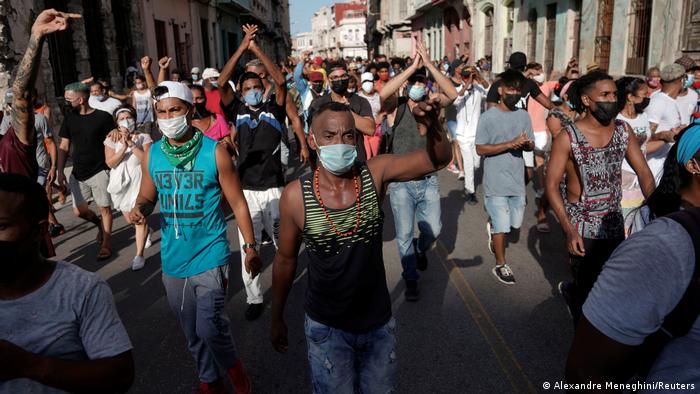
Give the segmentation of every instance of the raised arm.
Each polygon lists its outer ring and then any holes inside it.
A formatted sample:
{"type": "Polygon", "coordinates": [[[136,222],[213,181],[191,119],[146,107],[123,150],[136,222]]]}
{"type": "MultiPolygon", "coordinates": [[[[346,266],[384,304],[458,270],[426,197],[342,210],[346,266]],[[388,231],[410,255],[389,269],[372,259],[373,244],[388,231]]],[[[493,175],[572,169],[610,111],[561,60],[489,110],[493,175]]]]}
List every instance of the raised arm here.
{"type": "Polygon", "coordinates": [[[297,258],[301,242],[301,230],[303,225],[296,216],[303,205],[300,183],[296,180],[288,185],[283,191],[280,201],[280,236],[279,247],[274,259],[272,269],[272,314],[271,341],[275,349],[279,352],[287,352],[288,346],[287,327],[284,318],[284,308],[293,283],[297,265],[297,258]]]}
{"type": "Polygon", "coordinates": [[[451,145],[438,119],[439,105],[436,100],[427,100],[417,104],[412,111],[418,123],[418,128],[415,132],[426,136],[426,149],[401,155],[387,154],[374,157],[368,163],[374,178],[382,181],[380,186],[383,191],[386,184],[393,181],[407,181],[441,169],[448,164],[452,157],[451,145]]]}
{"type": "MultiPolygon", "coordinates": [[[[406,68],[403,72],[391,79],[385,84],[380,93],[380,99],[383,105],[385,101],[396,94],[403,85],[409,78],[412,75],[422,66],[422,60],[421,56],[417,53],[413,61],[410,66],[406,68]]],[[[387,110],[388,113],[392,111],[387,110]]]]}
{"type": "Polygon", "coordinates": [[[68,26],[70,19],[80,18],[80,14],[74,14],[59,12],[53,9],[41,11],[32,25],[28,46],[19,64],[12,87],[13,99],[12,103],[11,120],[12,126],[20,141],[25,144],[30,145],[35,142],[36,136],[34,129],[34,123],[33,100],[30,96],[33,90],[37,75],[45,36],[54,32],[65,30],[68,26]]]}
{"type": "Polygon", "coordinates": [[[172,57],[165,57],[161,58],[158,63],[159,66],[158,83],[159,84],[167,79],[167,74],[170,63],[172,61],[172,57]]]}
{"type": "Polygon", "coordinates": [[[151,69],[152,60],[149,56],[145,56],[141,59],[140,63],[146,80],[147,86],[149,89],[153,89],[157,85],[153,76],[151,69]]]}
{"type": "MultiPolygon", "coordinates": [[[[255,41],[251,39],[249,46],[250,50],[263,64],[275,83],[276,87],[276,91],[275,92],[278,106],[284,106],[286,98],[286,81],[284,76],[278,67],[259,47],[255,41]]],[[[255,26],[256,30],[257,26],[255,26]]]]}
{"type": "Polygon", "coordinates": [[[258,28],[254,25],[249,25],[247,24],[242,27],[245,35],[240,45],[228,61],[222,70],[219,77],[218,82],[220,96],[223,104],[228,105],[234,100],[234,93],[228,82],[231,80],[237,64],[244,53],[248,49],[250,44],[255,37],[258,28]]]}
{"type": "Polygon", "coordinates": [[[440,100],[440,106],[444,108],[450,105],[454,101],[458,94],[456,89],[448,77],[442,74],[430,60],[428,53],[422,42],[417,42],[417,50],[421,57],[426,67],[433,77],[440,88],[442,92],[439,94],[440,100]]]}

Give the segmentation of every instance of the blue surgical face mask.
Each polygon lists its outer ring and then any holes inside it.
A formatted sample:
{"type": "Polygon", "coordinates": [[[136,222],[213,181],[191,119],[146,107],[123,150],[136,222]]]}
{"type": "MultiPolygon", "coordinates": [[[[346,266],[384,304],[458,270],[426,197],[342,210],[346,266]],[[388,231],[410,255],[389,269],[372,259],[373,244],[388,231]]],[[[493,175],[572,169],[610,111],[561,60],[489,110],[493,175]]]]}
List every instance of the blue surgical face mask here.
{"type": "Polygon", "coordinates": [[[426,87],[424,86],[412,85],[409,89],[408,95],[409,94],[410,99],[417,102],[423,100],[426,94],[426,87]]]}
{"type": "Polygon", "coordinates": [[[352,167],[357,157],[357,151],[355,146],[346,144],[337,144],[321,146],[316,142],[316,137],[312,134],[318,148],[320,161],[323,167],[332,174],[339,176],[348,172],[352,167]]]}
{"type": "Polygon", "coordinates": [[[261,90],[255,89],[251,89],[245,94],[243,98],[247,105],[255,107],[259,105],[262,101],[263,93],[261,90]]]}
{"type": "Polygon", "coordinates": [[[687,77],[684,83],[684,89],[687,89],[691,87],[695,81],[695,75],[693,74],[687,74],[687,77]]]}

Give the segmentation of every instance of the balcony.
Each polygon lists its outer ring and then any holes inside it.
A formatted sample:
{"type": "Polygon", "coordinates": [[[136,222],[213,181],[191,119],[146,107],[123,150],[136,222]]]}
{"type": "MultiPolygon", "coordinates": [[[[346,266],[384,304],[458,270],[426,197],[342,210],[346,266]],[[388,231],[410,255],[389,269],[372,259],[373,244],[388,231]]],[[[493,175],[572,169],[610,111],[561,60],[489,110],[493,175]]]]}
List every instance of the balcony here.
{"type": "Polygon", "coordinates": [[[231,6],[245,12],[250,12],[251,8],[251,0],[217,0],[217,5],[224,6],[231,6]]]}

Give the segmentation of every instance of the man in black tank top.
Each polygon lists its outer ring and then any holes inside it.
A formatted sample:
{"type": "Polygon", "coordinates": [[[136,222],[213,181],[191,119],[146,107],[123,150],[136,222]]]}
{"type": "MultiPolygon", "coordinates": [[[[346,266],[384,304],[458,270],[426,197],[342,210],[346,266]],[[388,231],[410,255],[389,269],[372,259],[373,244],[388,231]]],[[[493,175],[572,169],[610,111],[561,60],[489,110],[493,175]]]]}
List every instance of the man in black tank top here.
{"type": "MultiPolygon", "coordinates": [[[[419,294],[418,289],[419,270],[423,271],[427,269],[427,260],[425,252],[431,248],[441,231],[441,218],[440,197],[438,179],[436,173],[430,173],[419,178],[406,182],[392,184],[389,190],[391,196],[390,200],[396,229],[396,240],[403,270],[402,276],[406,283],[405,300],[412,302],[418,301],[419,294]],[[414,238],[414,225],[417,221],[419,229],[418,237],[414,238]]],[[[387,113],[392,130],[389,140],[387,153],[402,154],[425,148],[428,138],[415,132],[416,124],[412,111],[419,103],[431,98],[439,98],[439,107],[448,108],[459,94],[449,78],[445,76],[432,64],[424,47],[419,42],[418,55],[410,67],[387,83],[380,93],[380,98],[387,113]],[[425,64],[442,93],[431,93],[427,87],[427,79],[421,69],[421,63],[425,64]],[[406,96],[400,97],[395,96],[399,89],[407,81],[406,96]]]]}
{"type": "Polygon", "coordinates": [[[303,239],[308,267],[308,283],[305,302],[305,333],[307,339],[312,381],[316,393],[353,393],[358,386],[365,393],[385,393],[395,390],[397,376],[395,322],[392,317],[391,302],[386,282],[382,248],[383,216],[381,210],[381,199],[388,184],[394,181],[406,181],[437,171],[448,163],[451,157],[450,145],[437,119],[438,108],[433,101],[424,101],[413,109],[417,125],[415,133],[426,134],[428,142],[423,149],[399,155],[379,155],[364,163],[357,161],[355,124],[351,110],[343,103],[331,102],[320,106],[315,114],[308,139],[309,146],[318,152],[320,164],[313,173],[293,182],[286,187],[280,200],[280,244],[273,264],[272,341],[276,351],[285,352],[288,346],[287,329],[284,318],[284,307],[294,279],[300,245],[303,239]]]}

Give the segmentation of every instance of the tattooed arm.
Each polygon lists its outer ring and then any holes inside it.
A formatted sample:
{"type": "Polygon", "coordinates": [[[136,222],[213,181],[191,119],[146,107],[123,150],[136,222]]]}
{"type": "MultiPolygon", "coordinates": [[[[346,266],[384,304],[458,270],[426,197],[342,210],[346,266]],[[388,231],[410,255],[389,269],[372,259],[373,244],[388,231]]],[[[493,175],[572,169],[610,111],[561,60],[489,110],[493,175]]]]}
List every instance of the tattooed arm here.
{"type": "Polygon", "coordinates": [[[21,142],[25,144],[31,144],[35,142],[36,134],[34,130],[34,117],[31,94],[36,80],[44,37],[50,33],[67,29],[69,19],[81,18],[78,14],[63,13],[51,9],[44,11],[38,15],[32,27],[28,46],[18,68],[12,88],[13,96],[11,119],[13,128],[21,142]]]}

